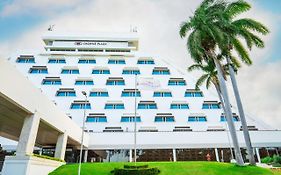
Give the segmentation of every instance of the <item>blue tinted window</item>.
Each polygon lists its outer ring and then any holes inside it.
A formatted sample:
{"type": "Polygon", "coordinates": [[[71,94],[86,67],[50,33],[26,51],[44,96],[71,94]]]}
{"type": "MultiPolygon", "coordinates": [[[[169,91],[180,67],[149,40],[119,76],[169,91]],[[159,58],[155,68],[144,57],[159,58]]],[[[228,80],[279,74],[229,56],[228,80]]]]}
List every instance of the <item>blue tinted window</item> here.
{"type": "Polygon", "coordinates": [[[46,69],[31,69],[30,72],[32,74],[48,74],[48,70],[46,69]]]}
{"type": "Polygon", "coordinates": [[[111,80],[107,81],[106,85],[125,85],[125,81],[123,80],[111,80]]]}
{"type": "Polygon", "coordinates": [[[140,74],[140,71],[138,70],[123,70],[122,74],[132,74],[137,75],[135,74],[140,74]]]}
{"type": "MultiPolygon", "coordinates": [[[[122,92],[122,95],[120,96],[125,97],[135,97],[135,92],[122,92]]],[[[140,97],[141,95],[139,91],[137,91],[136,95],[137,93],[137,97],[140,97]]]]}
{"type": "Polygon", "coordinates": [[[185,86],[186,85],[185,81],[171,81],[171,79],[168,83],[169,86],[185,86]]]}
{"type": "Polygon", "coordinates": [[[157,105],[155,104],[138,104],[138,109],[157,109],[157,105]]]}
{"type": "Polygon", "coordinates": [[[153,60],[138,60],[137,64],[155,64],[153,60]]]}
{"type": "Polygon", "coordinates": [[[18,63],[35,63],[35,58],[31,57],[25,57],[27,58],[23,57],[24,58],[19,57],[16,61],[18,63]]]}
{"type": "Polygon", "coordinates": [[[94,85],[93,81],[89,80],[90,81],[86,80],[84,81],[82,80],[77,80],[76,82],[75,80],[75,85],[94,85]]]}
{"type": "Polygon", "coordinates": [[[71,105],[71,109],[91,109],[91,107],[90,103],[84,104],[86,103],[72,103],[71,105]]]}
{"type": "Polygon", "coordinates": [[[57,94],[57,96],[68,96],[72,97],[76,96],[76,95],[75,91],[58,91],[57,94]]]}
{"type": "Polygon", "coordinates": [[[175,122],[174,117],[169,117],[171,116],[167,117],[155,117],[155,120],[153,121],[158,122],[174,122],[174,120],[175,122]]]}
{"type": "Polygon", "coordinates": [[[92,74],[110,74],[110,70],[92,70],[92,74]]]}
{"type": "Polygon", "coordinates": [[[188,122],[206,122],[207,120],[205,116],[190,116],[192,117],[188,117],[188,122]]]}
{"type": "Polygon", "coordinates": [[[154,92],[154,95],[152,96],[157,97],[172,97],[172,96],[171,92],[154,92]]]}
{"type": "Polygon", "coordinates": [[[126,64],[125,61],[126,60],[118,60],[110,59],[109,61],[108,59],[108,64],[126,64]]]}
{"type": "Polygon", "coordinates": [[[219,104],[203,104],[202,107],[202,109],[220,109],[220,108],[219,104]]]}
{"type": "Polygon", "coordinates": [[[94,117],[90,116],[92,117],[87,117],[86,122],[107,122],[107,118],[104,116],[98,117],[94,117]]]}
{"type": "Polygon", "coordinates": [[[125,109],[124,104],[106,104],[105,107],[105,109],[125,109]]]}
{"type": "Polygon", "coordinates": [[[79,70],[77,69],[63,69],[61,72],[61,74],[79,74],[79,70]]]}
{"type": "Polygon", "coordinates": [[[152,74],[155,75],[169,75],[170,73],[170,71],[168,70],[153,70],[152,74]]]}
{"type": "Polygon", "coordinates": [[[90,92],[90,97],[108,97],[108,95],[109,97],[108,92],[90,92]]]}
{"type": "Polygon", "coordinates": [[[62,64],[66,63],[65,59],[49,59],[48,63],[55,64],[62,64]]]}
{"type": "MultiPolygon", "coordinates": [[[[135,122],[135,117],[121,117],[121,122],[135,122]]],[[[140,117],[136,117],[136,122],[141,122],[141,118],[140,117]]]]}
{"type": "Polygon", "coordinates": [[[201,92],[185,92],[185,97],[203,97],[203,93],[201,92]]]}
{"type": "Polygon", "coordinates": [[[188,104],[171,104],[170,107],[170,109],[189,109],[189,108],[188,104]]]}
{"type": "Polygon", "coordinates": [[[43,80],[43,83],[41,84],[46,85],[61,85],[61,83],[62,85],[61,80],[43,80]]]}
{"type": "Polygon", "coordinates": [[[95,64],[96,62],[96,60],[92,59],[81,59],[77,62],[80,64],[95,64]]]}

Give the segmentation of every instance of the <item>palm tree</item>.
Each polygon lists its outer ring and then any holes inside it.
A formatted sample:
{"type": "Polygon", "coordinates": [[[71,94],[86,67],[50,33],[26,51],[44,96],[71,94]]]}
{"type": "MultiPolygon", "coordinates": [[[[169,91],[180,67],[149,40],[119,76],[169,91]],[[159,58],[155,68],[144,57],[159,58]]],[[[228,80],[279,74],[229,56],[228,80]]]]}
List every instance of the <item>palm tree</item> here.
{"type": "Polygon", "coordinates": [[[216,25],[215,24],[220,17],[222,13],[222,9],[224,9],[226,5],[223,1],[215,2],[215,0],[204,0],[196,10],[193,16],[187,21],[181,24],[180,33],[181,38],[186,37],[187,32],[191,31],[187,40],[187,47],[190,54],[192,58],[195,62],[200,64],[204,61],[209,60],[213,60],[218,73],[218,79],[221,92],[222,96],[224,100],[225,110],[227,121],[232,139],[234,147],[237,164],[242,166],[244,164],[237,138],[236,130],[232,118],[232,112],[230,104],[222,67],[219,60],[217,59],[215,51],[217,46],[223,51],[225,39],[224,37],[223,30],[216,25]]]}
{"type": "Polygon", "coordinates": [[[249,160],[250,164],[255,165],[255,159],[248,129],[243,107],[240,96],[233,66],[232,65],[233,61],[232,60],[232,52],[235,51],[239,56],[241,61],[248,65],[252,65],[252,60],[250,59],[248,51],[244,47],[242,43],[240,42],[239,37],[245,40],[248,49],[251,50],[253,45],[259,48],[264,48],[264,43],[261,38],[260,38],[252,32],[259,33],[265,35],[269,33],[269,30],[262,24],[252,19],[247,18],[237,19],[236,17],[240,14],[251,9],[251,5],[246,2],[242,0],[240,0],[228,4],[225,8],[221,16],[222,19],[217,22],[217,24],[224,32],[226,40],[226,46],[223,52],[227,62],[229,66],[229,72],[236,101],[241,121],[243,132],[248,154],[249,154],[249,160]]]}
{"type": "MultiPolygon", "coordinates": [[[[206,85],[206,90],[207,88],[208,90],[212,83],[213,84],[216,90],[224,112],[226,110],[225,107],[218,80],[216,68],[214,62],[211,60],[209,60],[207,64],[194,64],[188,67],[188,71],[190,72],[196,70],[200,70],[204,73],[197,81],[195,85],[196,90],[197,89],[201,89],[199,87],[203,85],[205,81],[206,85]]],[[[233,65],[236,69],[240,67],[240,65],[238,61],[233,57],[232,59],[234,63],[233,64],[233,65]]],[[[231,147],[231,145],[230,145],[230,149],[231,157],[233,160],[233,155],[231,147]]],[[[227,69],[228,65],[224,65],[224,69],[227,69]]],[[[222,55],[219,55],[218,58],[222,59],[222,55]]],[[[229,136],[227,132],[227,134],[229,142],[230,143],[229,136]]],[[[229,73],[225,71],[226,75],[229,75],[229,73]]]]}

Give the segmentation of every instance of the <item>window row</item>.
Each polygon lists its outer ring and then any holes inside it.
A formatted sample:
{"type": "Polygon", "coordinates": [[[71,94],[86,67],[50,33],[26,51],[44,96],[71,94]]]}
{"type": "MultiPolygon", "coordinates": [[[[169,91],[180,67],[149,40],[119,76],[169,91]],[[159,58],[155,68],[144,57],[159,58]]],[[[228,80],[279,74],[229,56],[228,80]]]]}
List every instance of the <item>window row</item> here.
{"type": "MultiPolygon", "coordinates": [[[[46,77],[42,82],[43,85],[61,85],[62,83],[60,77],[46,77]]],[[[121,77],[109,77],[107,81],[106,80],[106,85],[125,85],[125,80],[121,77]]],[[[76,79],[74,84],[77,85],[94,85],[94,83],[92,79],[90,78],[78,78],[80,79],[76,79]]],[[[203,95],[201,91],[195,90],[191,90],[186,92],[186,96],[191,97],[203,97],[203,95]]],[[[164,97],[171,97],[171,94],[168,92],[160,92],[157,94],[155,94],[155,96],[164,97]]],[[[173,82],[173,85],[177,85],[176,84],[180,86],[179,82],[178,81],[174,81],[172,78],[168,81],[168,85],[171,86],[171,82],[173,82]]],[[[33,69],[29,71],[32,72],[43,72],[47,73],[48,72],[43,69],[33,69]]],[[[184,85],[186,85],[185,80],[182,81],[184,81],[184,85]]]]}
{"type": "MultiPolygon", "coordinates": [[[[121,97],[141,97],[141,93],[139,89],[124,89],[121,93],[121,97]]],[[[72,96],[70,97],[76,96],[76,91],[73,89],[75,88],[61,88],[57,91],[56,96],[63,96],[67,97],[68,96],[72,96]]],[[[109,97],[109,94],[107,90],[105,89],[93,89],[89,94],[90,97],[109,97]]],[[[153,93],[153,97],[172,97],[172,93],[169,91],[156,91],[153,93]]],[[[203,109],[212,109],[219,108],[218,104],[214,103],[211,100],[209,103],[207,100],[203,107],[203,109]]],[[[184,96],[187,97],[203,97],[203,95],[201,91],[195,93],[200,93],[201,95],[199,96],[195,96],[191,94],[196,92],[190,92],[190,90],[186,90],[184,96]]],[[[92,81],[78,80],[75,83],[75,85],[83,85],[87,84],[88,85],[92,85],[93,83],[92,81]]],[[[60,83],[60,82],[54,79],[55,80],[47,81],[42,82],[46,84],[55,83],[53,84],[60,83]]],[[[118,83],[114,81],[109,81],[108,80],[107,85],[112,85],[118,83]]]]}
{"type": "MultiPolygon", "coordinates": [[[[91,103],[90,105],[89,101],[73,101],[75,102],[71,103],[70,109],[91,109],[91,103]]],[[[158,109],[157,104],[153,101],[141,101],[137,104],[137,108],[140,109],[158,109]]],[[[124,103],[117,101],[119,102],[110,102],[105,104],[104,109],[125,109],[125,107],[124,103]]],[[[170,104],[170,109],[189,109],[189,104],[184,102],[172,102],[174,103],[170,104]]],[[[220,109],[220,105],[216,102],[214,100],[213,104],[212,104],[209,102],[207,102],[209,104],[214,105],[217,107],[213,108],[204,108],[205,104],[206,105],[206,101],[205,100],[202,106],[202,109],[220,109]]],[[[64,92],[57,92],[57,96],[66,95],[66,94],[70,96],[76,95],[72,92],[70,91],[66,91],[64,92]]],[[[198,119],[193,119],[196,120],[198,119]]]]}
{"type": "MultiPolygon", "coordinates": [[[[34,66],[29,69],[29,73],[32,74],[48,74],[48,70],[47,66],[34,66]]],[[[78,68],[76,67],[65,67],[61,69],[61,74],[80,74],[80,72],[78,68]]],[[[122,74],[125,75],[135,75],[140,74],[140,70],[137,68],[128,68],[130,67],[122,69],[122,74]]],[[[170,73],[169,69],[162,69],[155,67],[152,71],[152,75],[169,75],[170,73]]],[[[110,70],[107,68],[97,68],[92,70],[92,74],[110,74],[110,70]]],[[[183,79],[181,80],[177,80],[173,79],[169,81],[169,85],[186,85],[185,81],[183,79]]]]}
{"type": "MultiPolygon", "coordinates": [[[[35,57],[32,55],[20,55],[16,60],[17,63],[35,63],[35,57]]],[[[142,64],[140,65],[148,64],[152,65],[155,64],[154,60],[151,58],[141,58],[137,60],[137,64],[142,64]]],[[[92,58],[80,58],[77,63],[80,64],[96,64],[96,59],[92,58]]],[[[66,64],[66,60],[63,58],[49,58],[48,61],[48,63],[53,64],[66,64]]],[[[126,63],[125,59],[117,58],[109,58],[107,63],[110,64],[126,64],[126,63]]]]}
{"type": "MultiPolygon", "coordinates": [[[[87,122],[92,122],[96,123],[101,122],[108,122],[107,118],[104,113],[91,113],[87,116],[86,121],[87,122]]],[[[154,122],[175,122],[175,117],[170,113],[158,113],[154,118],[154,122]]],[[[121,116],[120,122],[140,122],[142,121],[140,116],[121,116]]],[[[187,121],[190,122],[207,122],[207,117],[205,116],[188,116],[187,121]]],[[[233,120],[234,122],[238,122],[239,120],[239,118],[234,112],[233,116],[233,120]]],[[[225,116],[222,114],[220,117],[220,122],[225,122],[225,116]]]]}

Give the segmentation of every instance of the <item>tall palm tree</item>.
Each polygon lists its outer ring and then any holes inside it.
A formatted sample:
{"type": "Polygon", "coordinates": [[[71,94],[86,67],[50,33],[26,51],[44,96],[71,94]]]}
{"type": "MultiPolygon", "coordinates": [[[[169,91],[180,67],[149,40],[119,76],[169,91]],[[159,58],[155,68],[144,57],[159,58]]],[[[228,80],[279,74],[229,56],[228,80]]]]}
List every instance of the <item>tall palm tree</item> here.
{"type": "MultiPolygon", "coordinates": [[[[207,64],[194,64],[188,67],[188,71],[190,72],[195,70],[199,70],[203,72],[203,74],[197,81],[195,85],[196,90],[197,89],[201,89],[199,87],[206,83],[206,90],[207,88],[208,90],[212,83],[213,84],[216,90],[224,112],[226,110],[225,107],[218,80],[216,68],[214,62],[211,60],[209,60],[207,64]]],[[[233,65],[235,68],[236,69],[240,67],[240,65],[238,61],[233,57],[232,59],[234,63],[233,64],[233,65]]],[[[231,157],[233,160],[233,155],[230,142],[228,133],[227,132],[228,141],[229,140],[231,157]]],[[[227,69],[228,65],[224,65],[224,69],[227,69]]],[[[219,55],[218,58],[222,59],[222,55],[219,55]]],[[[226,72],[225,72],[227,76],[230,73],[226,72]]]]}
{"type": "Polygon", "coordinates": [[[216,2],[215,0],[204,0],[196,10],[193,16],[189,18],[189,20],[181,24],[180,33],[181,38],[186,37],[187,32],[191,31],[188,37],[187,42],[187,46],[188,50],[191,55],[192,59],[197,63],[202,63],[203,61],[212,60],[214,61],[218,74],[218,79],[221,92],[224,102],[225,108],[225,112],[227,119],[228,124],[234,147],[236,160],[238,165],[244,165],[244,163],[238,141],[235,127],[232,118],[232,112],[225,81],[223,70],[219,60],[217,59],[216,54],[216,47],[218,47],[222,50],[225,46],[224,45],[225,40],[224,36],[223,31],[219,26],[215,25],[218,19],[221,19],[222,9],[224,9],[227,4],[225,2],[221,1],[216,2]]]}
{"type": "Polygon", "coordinates": [[[224,31],[226,42],[225,48],[223,51],[224,55],[229,66],[229,72],[236,101],[241,121],[243,132],[248,154],[249,154],[249,160],[250,164],[255,165],[255,161],[253,149],[252,147],[249,133],[243,107],[240,96],[233,66],[232,65],[233,61],[229,58],[233,57],[232,54],[233,51],[237,53],[241,61],[248,65],[252,65],[252,60],[250,59],[248,51],[244,47],[239,38],[244,39],[248,49],[251,50],[253,46],[260,48],[264,48],[264,43],[262,39],[254,33],[258,33],[264,35],[268,34],[269,30],[264,25],[259,22],[252,19],[247,18],[237,19],[236,17],[242,13],[251,9],[251,5],[243,0],[239,0],[226,5],[221,15],[221,19],[217,21],[217,25],[224,31]]]}

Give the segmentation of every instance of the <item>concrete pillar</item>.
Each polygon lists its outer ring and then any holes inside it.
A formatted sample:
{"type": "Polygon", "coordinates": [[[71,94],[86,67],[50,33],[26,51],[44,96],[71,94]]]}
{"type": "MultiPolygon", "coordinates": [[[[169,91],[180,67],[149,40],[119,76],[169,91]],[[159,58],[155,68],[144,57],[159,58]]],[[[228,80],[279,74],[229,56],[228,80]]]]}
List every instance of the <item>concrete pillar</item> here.
{"type": "Polygon", "coordinates": [[[84,151],[84,163],[87,162],[88,153],[88,149],[86,148],[84,151]]]}
{"type": "Polygon", "coordinates": [[[218,151],[217,147],[216,149],[215,147],[215,151],[216,161],[219,162],[220,162],[218,151]]]}
{"type": "Polygon", "coordinates": [[[261,160],[259,152],[259,148],[255,148],[257,157],[259,163],[261,163],[261,160]]]}
{"type": "Polygon", "coordinates": [[[20,135],[19,140],[16,151],[16,155],[18,156],[22,156],[29,155],[33,154],[36,138],[39,126],[40,120],[40,118],[36,112],[33,115],[25,117],[22,129],[20,135]]]}
{"type": "Polygon", "coordinates": [[[66,148],[67,143],[67,139],[68,137],[66,133],[63,133],[59,135],[57,140],[55,152],[55,156],[53,156],[62,160],[64,160],[66,148]]]}
{"type": "Polygon", "coordinates": [[[176,153],[176,149],[175,148],[172,150],[173,154],[173,161],[176,162],[177,160],[176,153]]]}
{"type": "Polygon", "coordinates": [[[132,149],[130,149],[129,152],[129,162],[133,162],[133,160],[132,149]]]}

